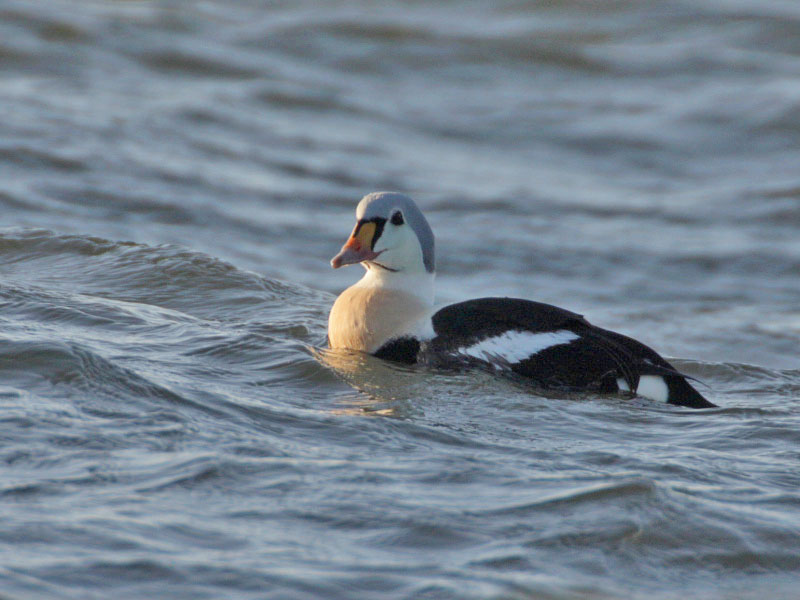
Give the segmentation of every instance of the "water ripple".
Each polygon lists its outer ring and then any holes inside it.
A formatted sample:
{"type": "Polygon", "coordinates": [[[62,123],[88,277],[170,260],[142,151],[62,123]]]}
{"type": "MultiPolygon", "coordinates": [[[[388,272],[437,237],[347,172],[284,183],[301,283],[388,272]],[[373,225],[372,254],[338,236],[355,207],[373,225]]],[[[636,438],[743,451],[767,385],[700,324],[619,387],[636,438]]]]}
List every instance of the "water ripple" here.
{"type": "Polygon", "coordinates": [[[309,2],[72,2],[68,0],[6,0],[0,8],[0,101],[5,117],[0,124],[0,422],[2,595],[24,598],[472,598],[635,599],[795,597],[797,585],[798,497],[798,267],[798,7],[778,0],[705,3],[467,2],[421,3],[309,2]],[[437,234],[438,294],[442,303],[487,294],[526,297],[565,306],[677,358],[679,368],[702,381],[719,408],[701,412],[616,396],[546,394],[484,373],[447,373],[399,367],[363,355],[322,350],[332,295],[356,279],[359,268],[331,271],[327,261],[351,230],[355,200],[372,189],[403,189],[418,198],[437,234]]]}

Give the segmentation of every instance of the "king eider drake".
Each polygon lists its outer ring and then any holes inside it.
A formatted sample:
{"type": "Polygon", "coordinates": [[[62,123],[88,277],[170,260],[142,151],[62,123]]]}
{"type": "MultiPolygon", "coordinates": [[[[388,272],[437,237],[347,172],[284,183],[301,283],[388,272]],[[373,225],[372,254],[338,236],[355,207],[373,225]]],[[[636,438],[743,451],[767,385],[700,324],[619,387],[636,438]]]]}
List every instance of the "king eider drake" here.
{"type": "Polygon", "coordinates": [[[714,407],[675,368],[652,349],[629,337],[593,326],[580,315],[558,307],[532,301],[508,298],[479,298],[442,307],[434,307],[434,236],[427,221],[412,199],[399,193],[381,192],[365,195],[356,208],[357,223],[349,239],[331,262],[333,269],[361,262],[367,273],[338,297],[329,315],[328,339],[330,347],[362,351],[384,359],[410,364],[421,363],[444,367],[472,366],[515,373],[542,388],[610,393],[623,392],[693,408],[714,407]]]}

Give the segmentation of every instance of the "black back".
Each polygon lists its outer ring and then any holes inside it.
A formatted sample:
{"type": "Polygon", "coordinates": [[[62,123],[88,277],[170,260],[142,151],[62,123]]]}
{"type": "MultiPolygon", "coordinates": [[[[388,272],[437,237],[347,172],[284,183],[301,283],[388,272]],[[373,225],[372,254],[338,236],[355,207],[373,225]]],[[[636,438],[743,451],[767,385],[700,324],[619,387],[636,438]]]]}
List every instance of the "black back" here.
{"type": "Polygon", "coordinates": [[[509,331],[521,331],[540,333],[566,330],[574,333],[579,337],[568,343],[551,346],[527,358],[507,366],[515,373],[532,380],[542,387],[607,392],[619,391],[617,380],[622,378],[631,390],[637,389],[640,375],[662,375],[669,390],[668,402],[695,408],[705,408],[714,406],[695,390],[675,368],[649,347],[631,338],[593,326],[580,315],[555,306],[521,299],[503,298],[482,298],[446,306],[433,316],[433,326],[436,336],[429,344],[430,353],[440,356],[453,356],[458,350],[509,331]]]}

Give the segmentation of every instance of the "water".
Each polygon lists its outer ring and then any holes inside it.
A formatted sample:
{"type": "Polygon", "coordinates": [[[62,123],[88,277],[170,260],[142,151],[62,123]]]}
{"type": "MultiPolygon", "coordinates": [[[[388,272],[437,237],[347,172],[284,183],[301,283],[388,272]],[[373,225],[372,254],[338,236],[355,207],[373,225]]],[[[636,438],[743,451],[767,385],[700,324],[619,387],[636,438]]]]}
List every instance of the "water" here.
{"type": "Polygon", "coordinates": [[[0,599],[98,598],[363,598],[556,599],[795,598],[800,581],[800,170],[800,5],[793,1],[627,2],[286,2],[161,2],[6,0],[0,2],[0,504],[0,599]],[[615,397],[547,398],[482,374],[448,375],[394,367],[370,358],[324,350],[326,315],[335,295],[361,275],[358,267],[333,272],[327,263],[351,229],[356,200],[378,188],[404,191],[417,198],[437,234],[440,302],[490,294],[517,296],[558,304],[654,346],[696,378],[719,409],[701,412],[615,397]]]}

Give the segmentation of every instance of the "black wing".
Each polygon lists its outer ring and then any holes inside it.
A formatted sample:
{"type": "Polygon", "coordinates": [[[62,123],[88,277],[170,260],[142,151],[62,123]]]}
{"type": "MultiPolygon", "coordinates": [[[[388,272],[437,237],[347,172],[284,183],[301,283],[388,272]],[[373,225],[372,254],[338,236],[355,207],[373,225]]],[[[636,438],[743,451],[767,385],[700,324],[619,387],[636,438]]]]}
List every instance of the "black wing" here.
{"type": "Polygon", "coordinates": [[[699,408],[714,406],[699,394],[676,369],[649,347],[625,336],[593,326],[580,315],[554,306],[525,300],[508,298],[481,298],[447,306],[436,313],[432,320],[436,337],[428,343],[433,355],[457,356],[466,349],[484,340],[511,332],[527,332],[532,334],[562,331],[572,332],[576,336],[567,343],[557,343],[515,362],[505,364],[514,373],[532,380],[542,387],[594,391],[606,393],[619,391],[618,379],[624,380],[629,390],[637,390],[641,375],[656,375],[663,378],[669,391],[667,401],[674,404],[699,408]]]}

